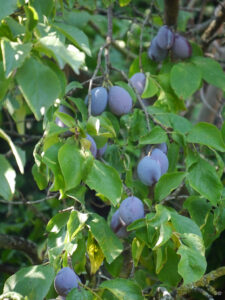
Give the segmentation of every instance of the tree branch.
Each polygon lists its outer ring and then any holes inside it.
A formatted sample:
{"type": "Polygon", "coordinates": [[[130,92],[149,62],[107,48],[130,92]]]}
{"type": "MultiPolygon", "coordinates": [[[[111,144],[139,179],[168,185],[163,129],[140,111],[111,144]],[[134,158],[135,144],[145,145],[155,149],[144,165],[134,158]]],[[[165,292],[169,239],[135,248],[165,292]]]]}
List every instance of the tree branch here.
{"type": "Polygon", "coordinates": [[[28,255],[32,262],[32,263],[36,264],[40,264],[41,263],[41,259],[38,256],[37,252],[37,248],[36,244],[31,241],[27,240],[22,237],[0,234],[0,248],[7,249],[13,249],[21,251],[28,255]]]}
{"type": "Polygon", "coordinates": [[[210,23],[208,27],[204,32],[201,38],[202,39],[203,47],[205,50],[209,45],[212,37],[220,27],[225,21],[225,1],[222,2],[224,3],[220,3],[218,7],[216,9],[216,18],[210,23]]]}
{"type": "Polygon", "coordinates": [[[201,287],[208,287],[211,281],[215,281],[216,279],[220,277],[225,276],[225,266],[224,266],[212,271],[201,278],[201,279],[194,283],[185,285],[178,288],[177,287],[176,294],[177,296],[181,296],[185,295],[189,293],[194,289],[201,287]]]}
{"type": "Polygon", "coordinates": [[[169,26],[173,26],[176,25],[177,21],[178,14],[179,10],[179,0],[164,0],[164,23],[169,26]]]}

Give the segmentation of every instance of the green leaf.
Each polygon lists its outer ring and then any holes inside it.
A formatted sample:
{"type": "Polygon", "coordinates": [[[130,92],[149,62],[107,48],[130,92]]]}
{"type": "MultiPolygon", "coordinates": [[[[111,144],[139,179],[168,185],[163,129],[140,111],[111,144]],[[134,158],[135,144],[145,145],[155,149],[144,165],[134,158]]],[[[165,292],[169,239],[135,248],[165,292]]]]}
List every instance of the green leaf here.
{"type": "Polygon", "coordinates": [[[187,209],[191,217],[199,227],[205,224],[207,216],[212,206],[207,200],[198,196],[189,196],[185,201],[183,205],[183,207],[187,209]]]}
{"type": "Polygon", "coordinates": [[[3,198],[10,201],[15,191],[15,187],[16,181],[15,183],[16,173],[7,160],[4,156],[0,154],[0,167],[1,165],[0,172],[0,179],[1,177],[0,184],[0,194],[3,198]]]}
{"type": "Polygon", "coordinates": [[[86,180],[86,184],[92,189],[103,195],[110,200],[114,206],[120,202],[122,191],[122,182],[118,173],[115,169],[99,161],[95,160],[92,168],[86,180]]]}
{"type": "Polygon", "coordinates": [[[135,237],[132,242],[132,255],[134,262],[135,267],[137,267],[143,250],[145,245],[145,243],[140,241],[135,237]]]}
{"type": "Polygon", "coordinates": [[[158,249],[160,247],[166,243],[170,238],[172,235],[172,228],[168,222],[164,222],[166,223],[162,223],[160,227],[159,236],[153,249],[154,250],[158,249]]]}
{"type": "Polygon", "coordinates": [[[36,11],[33,6],[28,5],[27,7],[25,4],[24,8],[26,15],[26,28],[28,32],[32,32],[34,28],[35,28],[38,23],[38,15],[36,11]]]}
{"type": "Polygon", "coordinates": [[[184,172],[174,172],[172,173],[167,173],[160,177],[160,178],[155,187],[155,199],[156,201],[160,201],[167,197],[170,193],[180,185],[184,179],[186,175],[186,173],[184,172]]]}
{"type": "Polygon", "coordinates": [[[139,109],[134,109],[131,118],[131,122],[129,130],[129,135],[132,141],[136,141],[140,139],[140,137],[141,137],[146,134],[148,130],[147,129],[145,116],[143,111],[139,109]]]}
{"type": "Polygon", "coordinates": [[[174,211],[175,212],[171,212],[171,221],[174,227],[175,231],[181,234],[189,233],[194,234],[200,237],[202,237],[202,235],[200,229],[196,223],[194,221],[187,217],[181,215],[174,211]]]}
{"type": "Polygon", "coordinates": [[[68,220],[70,216],[70,212],[62,212],[64,213],[59,213],[52,217],[49,221],[46,228],[47,231],[50,232],[58,233],[61,229],[62,227],[66,225],[68,220]]]}
{"type": "Polygon", "coordinates": [[[190,169],[189,170],[188,176],[187,178],[192,188],[198,192],[212,203],[212,205],[216,205],[220,199],[223,187],[221,182],[216,172],[216,169],[209,163],[206,160],[199,158],[198,162],[192,165],[190,169]]]}
{"type": "Polygon", "coordinates": [[[192,60],[193,62],[202,73],[202,78],[207,82],[222,89],[224,92],[225,90],[225,84],[224,86],[225,79],[225,75],[223,70],[220,64],[215,60],[211,58],[204,57],[198,56],[200,57],[194,57],[192,60]]]}
{"type": "Polygon", "coordinates": [[[90,116],[87,122],[87,130],[90,135],[98,135],[100,127],[100,122],[99,118],[91,116],[90,116]]]}
{"type": "Polygon", "coordinates": [[[101,283],[100,288],[108,289],[111,292],[119,299],[122,300],[126,299],[133,300],[144,300],[144,297],[142,296],[142,292],[140,287],[134,282],[128,279],[118,278],[119,279],[108,280],[101,283]]]}
{"type": "Polygon", "coordinates": [[[5,0],[0,0],[0,8],[1,6],[0,15],[0,21],[6,17],[7,16],[13,13],[17,8],[17,0],[11,0],[3,1],[5,0]]]}
{"type": "Polygon", "coordinates": [[[119,0],[119,5],[122,7],[126,6],[132,1],[130,0],[119,0]]]}
{"type": "Polygon", "coordinates": [[[69,221],[68,219],[67,226],[67,231],[69,236],[69,240],[72,241],[78,233],[84,227],[86,220],[87,222],[88,216],[89,215],[81,213],[77,211],[72,211],[70,214],[69,221]]]}
{"type": "Polygon", "coordinates": [[[22,174],[24,173],[24,163],[23,154],[24,152],[20,149],[16,147],[9,136],[0,128],[0,137],[7,141],[7,142],[9,145],[15,158],[19,169],[22,174]]]}
{"type": "Polygon", "coordinates": [[[61,112],[57,111],[55,113],[56,117],[58,117],[66,126],[70,127],[74,127],[75,125],[75,119],[71,116],[66,113],[61,112]]]}
{"type": "Polygon", "coordinates": [[[78,89],[82,89],[83,87],[81,83],[77,81],[73,81],[69,83],[66,87],[65,93],[67,94],[68,93],[72,90],[78,89]]]}
{"type": "Polygon", "coordinates": [[[59,82],[57,77],[53,71],[48,67],[43,64],[39,61],[32,57],[27,59],[23,66],[17,71],[16,78],[23,95],[28,104],[30,108],[34,114],[37,120],[40,120],[41,116],[45,114],[47,110],[53,103],[57,98],[60,92],[59,82]]]}
{"type": "Polygon", "coordinates": [[[88,222],[91,232],[97,241],[109,264],[113,262],[120,254],[123,250],[123,246],[122,243],[112,231],[109,227],[107,223],[104,218],[96,214],[93,214],[92,217],[91,221],[88,222]]]}
{"type": "Polygon", "coordinates": [[[204,275],[206,268],[207,265],[206,260],[204,254],[204,248],[202,240],[200,237],[194,234],[183,234],[181,239],[184,244],[182,244],[179,248],[177,252],[181,257],[180,261],[178,265],[178,271],[179,273],[182,277],[184,281],[184,285],[194,282],[198,280],[204,275]]]}
{"type": "Polygon", "coordinates": [[[81,287],[78,288],[80,289],[76,288],[72,289],[66,297],[66,300],[75,300],[73,299],[80,300],[93,300],[94,298],[90,291],[88,291],[81,287]]]}
{"type": "Polygon", "coordinates": [[[155,126],[149,133],[142,137],[140,137],[139,144],[143,145],[156,144],[162,143],[167,141],[167,135],[165,131],[159,126],[155,126]]]}
{"type": "Polygon", "coordinates": [[[32,43],[26,43],[22,44],[5,40],[4,39],[1,41],[1,45],[3,60],[3,64],[5,72],[6,77],[8,78],[11,74],[13,71],[22,66],[25,60],[28,56],[30,53],[32,47],[32,43]]]}
{"type": "Polygon", "coordinates": [[[170,285],[170,286],[174,288],[181,280],[181,278],[178,272],[178,267],[179,257],[176,253],[174,249],[169,245],[166,250],[167,250],[167,260],[163,267],[158,275],[159,280],[170,285]]]}
{"type": "Polygon", "coordinates": [[[110,264],[107,263],[107,261],[104,261],[104,265],[109,273],[114,277],[119,277],[119,275],[123,266],[124,258],[124,257],[122,254],[120,255],[110,264]]]}
{"type": "Polygon", "coordinates": [[[169,221],[171,217],[171,213],[169,209],[166,207],[160,204],[159,204],[155,206],[156,213],[153,217],[152,214],[150,214],[146,215],[147,224],[153,227],[158,227],[163,223],[169,221]]]}
{"type": "Polygon", "coordinates": [[[3,63],[4,62],[0,61],[0,101],[4,99],[6,93],[7,93],[9,85],[11,83],[11,79],[13,78],[8,78],[8,80],[5,76],[5,73],[3,65],[3,63]]]}
{"type": "Polygon", "coordinates": [[[64,189],[65,182],[64,184],[64,179],[62,175],[58,160],[58,153],[60,148],[62,144],[60,143],[54,143],[52,146],[47,149],[43,156],[43,162],[50,168],[54,175],[54,179],[51,190],[53,191],[62,189],[63,187],[64,189]]]}
{"type": "Polygon", "coordinates": [[[74,71],[75,73],[79,74],[79,69],[84,62],[85,56],[85,54],[81,52],[74,46],[70,44],[66,47],[57,37],[53,35],[49,35],[49,36],[44,37],[39,40],[39,44],[37,44],[37,49],[43,50],[45,53],[49,55],[54,57],[58,63],[61,69],[68,63],[74,71]]]}
{"type": "Polygon", "coordinates": [[[104,259],[104,255],[101,249],[101,248],[94,238],[92,234],[89,232],[87,243],[87,250],[91,265],[91,274],[95,274],[97,272],[101,265],[104,259]]]}
{"type": "Polygon", "coordinates": [[[223,140],[221,132],[218,129],[215,125],[204,122],[200,122],[194,126],[188,134],[187,139],[188,143],[197,143],[202,144],[222,152],[225,152],[225,144],[223,140]]]}
{"type": "Polygon", "coordinates": [[[144,100],[146,98],[150,98],[152,97],[157,93],[159,89],[157,83],[150,75],[151,74],[147,74],[146,79],[145,89],[144,90],[141,96],[144,100]]]}
{"type": "Polygon", "coordinates": [[[91,56],[91,51],[89,46],[89,42],[87,37],[84,32],[79,29],[76,27],[75,26],[63,23],[54,23],[53,26],[54,27],[62,33],[76,46],[81,49],[85,52],[90,56],[91,56]]]}
{"type": "Polygon", "coordinates": [[[80,150],[76,145],[77,144],[69,144],[67,143],[62,146],[59,151],[58,156],[59,164],[63,174],[65,182],[65,186],[66,190],[69,190],[79,185],[79,184],[82,179],[82,169],[85,159],[80,150]]]}
{"type": "Polygon", "coordinates": [[[49,265],[47,266],[40,265],[38,266],[34,266],[23,268],[7,279],[4,285],[4,293],[11,291],[17,292],[26,297],[30,300],[39,300],[45,298],[51,286],[54,279],[55,275],[53,267],[49,265]]]}
{"type": "Polygon", "coordinates": [[[189,98],[195,91],[197,91],[200,86],[201,82],[201,72],[198,67],[191,63],[182,63],[175,64],[171,71],[171,75],[170,79],[171,85],[175,92],[180,98],[185,99],[189,98]]]}
{"type": "Polygon", "coordinates": [[[68,99],[72,101],[76,106],[79,112],[81,113],[83,121],[86,121],[88,117],[88,115],[87,106],[85,104],[83,99],[78,98],[68,97],[68,99]]]}

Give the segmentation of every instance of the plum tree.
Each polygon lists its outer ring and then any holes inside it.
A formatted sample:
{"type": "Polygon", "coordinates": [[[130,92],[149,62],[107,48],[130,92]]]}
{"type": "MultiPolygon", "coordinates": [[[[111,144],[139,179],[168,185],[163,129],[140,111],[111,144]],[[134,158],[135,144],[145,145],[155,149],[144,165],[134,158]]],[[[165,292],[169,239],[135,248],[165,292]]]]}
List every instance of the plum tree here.
{"type": "Polygon", "coordinates": [[[148,55],[150,59],[157,62],[161,62],[166,58],[168,54],[168,50],[167,49],[163,49],[158,46],[157,41],[157,37],[154,37],[152,41],[151,42],[150,46],[148,50],[148,55]]]}
{"type": "Polygon", "coordinates": [[[138,198],[134,196],[132,196],[123,200],[119,208],[119,215],[123,223],[124,221],[125,225],[129,225],[130,224],[136,220],[143,218],[144,218],[144,206],[141,200],[138,198]]]}
{"type": "Polygon", "coordinates": [[[128,236],[128,231],[127,233],[126,226],[123,224],[122,224],[119,213],[119,209],[117,209],[115,213],[113,215],[111,219],[110,226],[111,228],[114,232],[119,238],[124,238],[128,236]]]}
{"type": "Polygon", "coordinates": [[[97,148],[97,152],[96,157],[101,158],[104,154],[107,148],[108,144],[106,143],[104,146],[98,149],[97,148]]]}
{"type": "Polygon", "coordinates": [[[97,146],[94,140],[91,136],[87,134],[86,139],[90,141],[91,143],[90,150],[93,156],[96,157],[97,153],[97,146]]]}
{"type": "Polygon", "coordinates": [[[143,95],[142,94],[144,90],[146,81],[146,77],[144,73],[138,72],[139,73],[135,73],[130,79],[130,81],[137,91],[139,95],[143,95]]]}
{"type": "MultiPolygon", "coordinates": [[[[73,114],[71,110],[67,107],[63,105],[60,105],[58,111],[72,116],[73,114]]],[[[66,128],[67,126],[59,119],[61,118],[56,117],[55,122],[59,127],[66,128]]]]}
{"type": "Polygon", "coordinates": [[[57,274],[54,281],[54,286],[57,293],[61,296],[67,296],[68,293],[74,288],[78,288],[79,286],[80,279],[78,275],[69,267],[65,267],[61,269],[57,274]]]}
{"type": "Polygon", "coordinates": [[[184,59],[189,58],[192,54],[192,49],[190,44],[188,40],[184,37],[177,33],[175,35],[174,43],[171,49],[172,53],[173,54],[175,58],[184,59]]]}
{"type": "Polygon", "coordinates": [[[162,49],[169,49],[173,46],[174,40],[174,34],[170,28],[166,25],[163,25],[159,30],[156,36],[156,42],[158,46],[162,49]]]}
{"type": "MultiPolygon", "coordinates": [[[[97,87],[91,90],[91,114],[94,116],[99,115],[106,109],[108,101],[108,94],[107,90],[103,87],[97,87]]],[[[85,99],[85,104],[88,105],[88,94],[85,99]]]]}
{"type": "Polygon", "coordinates": [[[165,174],[167,172],[169,164],[167,156],[159,149],[158,148],[154,148],[150,156],[151,158],[152,159],[159,163],[161,171],[161,175],[165,174]]]}
{"type": "Polygon", "coordinates": [[[109,107],[112,113],[118,116],[120,116],[126,114],[130,112],[132,108],[132,99],[129,93],[123,88],[119,86],[114,86],[110,88],[109,93],[109,107]]]}
{"type": "Polygon", "coordinates": [[[155,160],[153,159],[149,156],[144,156],[146,157],[142,158],[138,164],[137,169],[137,173],[139,178],[142,183],[146,185],[151,186],[156,183],[159,179],[161,175],[161,169],[159,163],[155,160]]]}

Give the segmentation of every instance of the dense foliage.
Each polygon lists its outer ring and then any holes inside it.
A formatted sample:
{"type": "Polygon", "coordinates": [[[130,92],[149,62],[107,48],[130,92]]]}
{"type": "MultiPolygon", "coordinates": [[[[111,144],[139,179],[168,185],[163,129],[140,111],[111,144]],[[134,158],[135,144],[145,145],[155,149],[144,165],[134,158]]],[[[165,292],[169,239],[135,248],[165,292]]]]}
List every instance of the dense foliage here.
{"type": "Polygon", "coordinates": [[[223,284],[225,255],[224,251],[225,209],[224,167],[225,163],[225,112],[223,105],[225,82],[223,67],[225,59],[224,38],[225,3],[210,3],[199,1],[170,1],[108,0],[99,1],[85,0],[0,0],[0,34],[1,44],[0,67],[0,135],[1,139],[0,170],[0,299],[87,299],[184,299],[185,295],[192,299],[219,297],[223,284]]]}

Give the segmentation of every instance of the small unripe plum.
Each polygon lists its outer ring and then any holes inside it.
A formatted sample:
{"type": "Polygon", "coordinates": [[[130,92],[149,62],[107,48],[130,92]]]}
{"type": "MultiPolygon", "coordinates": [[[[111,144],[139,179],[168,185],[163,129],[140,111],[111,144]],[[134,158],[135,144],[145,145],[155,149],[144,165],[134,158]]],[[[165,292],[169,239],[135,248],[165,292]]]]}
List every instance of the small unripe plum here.
{"type": "Polygon", "coordinates": [[[126,230],[126,226],[123,224],[122,224],[119,213],[119,208],[113,215],[111,219],[110,226],[114,233],[120,238],[124,238],[128,236],[128,232],[126,230]]]}
{"type": "Polygon", "coordinates": [[[128,225],[135,221],[136,220],[143,218],[144,218],[144,206],[141,200],[138,198],[134,196],[132,196],[123,200],[119,208],[119,214],[122,221],[127,225],[128,225]]]}
{"type": "Polygon", "coordinates": [[[91,143],[90,150],[93,156],[96,157],[97,153],[97,146],[94,140],[91,136],[87,134],[86,139],[90,141],[91,143]]]}
{"type": "Polygon", "coordinates": [[[192,48],[188,40],[184,37],[179,34],[175,34],[174,44],[173,45],[171,49],[172,50],[172,54],[177,58],[184,59],[189,58],[192,54],[192,48]]]}
{"type": "Polygon", "coordinates": [[[167,25],[163,25],[159,30],[156,36],[156,42],[158,46],[162,49],[169,49],[173,46],[174,40],[174,34],[171,30],[167,25]]]}
{"type": "Polygon", "coordinates": [[[161,169],[159,163],[151,158],[150,156],[144,156],[146,157],[142,158],[138,164],[137,169],[138,176],[141,182],[146,185],[151,186],[156,183],[159,179],[161,175],[161,169]]]}
{"type": "MultiPolygon", "coordinates": [[[[103,87],[98,87],[91,90],[91,114],[94,116],[100,115],[106,108],[107,107],[108,99],[108,94],[107,90],[103,87]]],[[[88,94],[85,99],[85,104],[88,105],[88,94]]]]}
{"type": "MultiPolygon", "coordinates": [[[[72,116],[73,114],[71,110],[67,107],[63,105],[60,105],[58,111],[72,116]]],[[[55,122],[58,126],[63,128],[67,128],[67,126],[59,119],[61,118],[56,117],[55,122]]]]}
{"type": "Polygon", "coordinates": [[[107,148],[107,142],[104,146],[98,149],[97,148],[97,153],[96,157],[101,158],[104,154],[107,148]]]}
{"type": "Polygon", "coordinates": [[[158,144],[156,144],[156,148],[157,148],[163,152],[165,154],[167,154],[167,145],[164,141],[164,143],[158,144]]]}
{"type": "Polygon", "coordinates": [[[78,288],[80,280],[79,276],[69,267],[65,267],[61,269],[57,274],[54,281],[54,286],[57,293],[61,296],[65,296],[74,288],[78,288]]]}
{"type": "Polygon", "coordinates": [[[148,55],[150,59],[157,62],[161,62],[166,58],[168,54],[168,50],[167,49],[163,49],[158,46],[157,42],[156,37],[154,37],[148,50],[148,55]]]}
{"type": "Polygon", "coordinates": [[[130,79],[130,80],[132,84],[135,88],[137,91],[139,95],[143,95],[142,94],[144,90],[146,81],[146,77],[144,73],[138,72],[140,73],[135,73],[130,79]]]}
{"type": "Polygon", "coordinates": [[[109,107],[112,113],[118,116],[120,116],[126,114],[130,112],[132,108],[132,99],[129,93],[123,88],[119,86],[114,86],[110,88],[109,93],[109,107]]]}
{"type": "Polygon", "coordinates": [[[161,170],[161,175],[165,174],[167,172],[169,164],[167,156],[159,149],[155,148],[152,152],[150,156],[152,159],[159,163],[161,170]]]}

